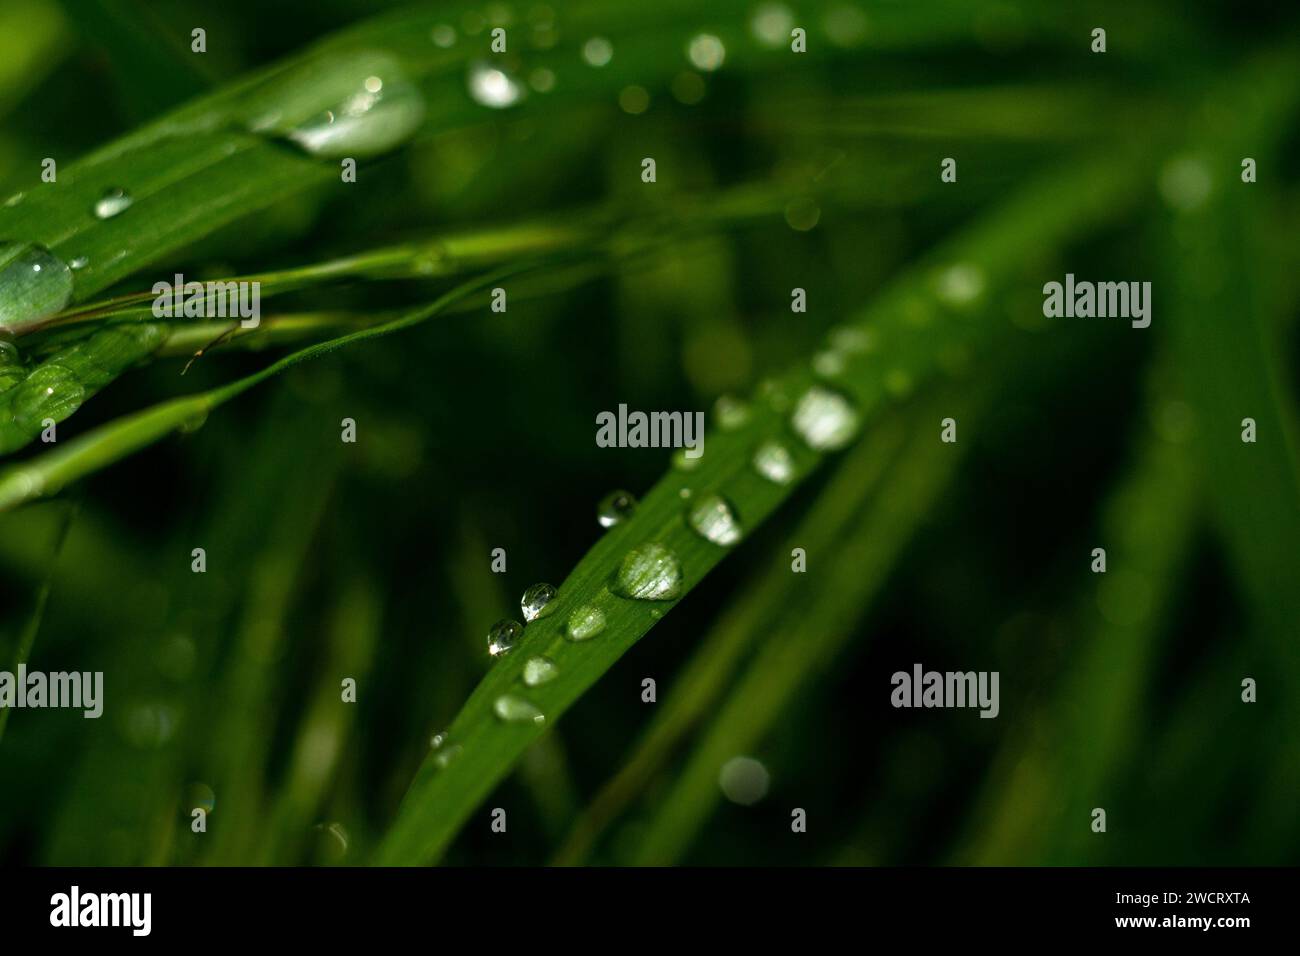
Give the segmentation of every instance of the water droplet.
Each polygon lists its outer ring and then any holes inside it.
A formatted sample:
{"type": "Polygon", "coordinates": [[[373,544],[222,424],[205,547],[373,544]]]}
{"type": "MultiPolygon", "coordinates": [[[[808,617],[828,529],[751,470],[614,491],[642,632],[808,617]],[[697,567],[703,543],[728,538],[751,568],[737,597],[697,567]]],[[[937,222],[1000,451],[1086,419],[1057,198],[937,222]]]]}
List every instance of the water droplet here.
{"type": "Polygon", "coordinates": [[[116,216],[128,209],[133,204],[134,200],[126,191],[120,188],[114,188],[106,191],[93,207],[93,212],[97,219],[105,220],[116,216]]]}
{"type": "Polygon", "coordinates": [[[1214,184],[1208,164],[1198,156],[1181,156],[1168,161],[1160,172],[1158,183],[1159,192],[1168,206],[1176,210],[1185,212],[1193,210],[1202,205],[1212,193],[1214,184]]]}
{"type": "Polygon", "coordinates": [[[502,619],[492,626],[487,636],[488,653],[494,657],[502,656],[511,650],[523,633],[523,625],[510,619],[502,619]]]}
{"type": "Polygon", "coordinates": [[[755,10],[750,23],[751,29],[756,39],[764,46],[773,47],[783,46],[790,38],[790,33],[794,26],[794,19],[790,10],[781,3],[763,3],[755,10]]]}
{"type": "Polygon", "coordinates": [[[935,276],[935,292],[940,300],[950,305],[959,306],[969,305],[980,297],[986,285],[983,271],[978,267],[969,263],[957,263],[942,270],[935,276]]]}
{"type": "Polygon", "coordinates": [[[730,546],[739,542],[743,535],[743,531],[731,505],[721,496],[714,494],[705,497],[690,510],[689,523],[694,530],[708,540],[721,546],[730,546]]]}
{"type": "Polygon", "coordinates": [[[715,71],[721,67],[725,59],[726,51],[723,43],[716,35],[701,33],[692,38],[689,42],[687,49],[687,56],[693,66],[702,71],[707,72],[715,71]]]}
{"type": "Polygon", "coordinates": [[[4,206],[10,208],[17,206],[25,199],[25,193],[19,192],[5,200],[4,206]]]}
{"type": "Polygon", "coordinates": [[[515,105],[524,96],[526,91],[522,85],[507,72],[496,66],[480,61],[470,65],[467,80],[468,89],[471,97],[480,104],[495,109],[503,109],[515,105]]]}
{"type": "Polygon", "coordinates": [[[525,664],[523,672],[523,681],[527,686],[534,687],[555,679],[559,674],[558,668],[552,661],[545,657],[538,656],[529,659],[525,664]]]}
{"type": "Polygon", "coordinates": [[[73,259],[69,263],[69,268],[75,271],[83,269],[90,263],[88,257],[80,256],[73,259]]]}
{"type": "MultiPolygon", "coordinates": [[[[19,431],[33,436],[39,432],[45,419],[62,421],[72,415],[80,406],[85,396],[85,389],[78,376],[63,366],[46,364],[36,367],[20,382],[12,386],[6,395],[10,418],[19,431]]],[[[0,451],[13,450],[1,446],[0,451]]]]}
{"type": "Polygon", "coordinates": [[[452,745],[440,750],[434,757],[434,764],[440,769],[444,769],[463,753],[463,747],[460,745],[452,745]]]}
{"type": "Polygon", "coordinates": [[[846,362],[842,354],[833,350],[823,350],[815,353],[811,362],[812,367],[818,375],[829,378],[838,377],[844,373],[846,362]]]}
{"type": "Polygon", "coordinates": [[[529,85],[536,91],[540,93],[547,93],[554,89],[556,81],[556,77],[555,72],[547,68],[537,68],[530,73],[529,78],[529,85]]]}
{"type": "Polygon", "coordinates": [[[612,45],[608,39],[603,37],[591,37],[584,45],[582,49],[582,56],[585,62],[594,67],[603,67],[611,61],[613,54],[612,45]]]}
{"type": "Polygon", "coordinates": [[[726,762],[722,767],[719,774],[719,786],[728,800],[744,806],[753,805],[763,798],[769,790],[770,776],[766,768],[760,761],[748,756],[737,756],[726,762]]]}
{"type": "Polygon", "coordinates": [[[889,394],[897,398],[904,398],[911,394],[913,387],[913,381],[911,376],[905,369],[892,369],[886,375],[884,381],[884,387],[889,394]]]}
{"type": "Polygon", "coordinates": [[[215,794],[211,787],[203,783],[192,783],[187,790],[186,804],[187,814],[194,809],[202,809],[207,813],[212,813],[215,808],[215,794]]]}
{"type": "Polygon", "coordinates": [[[425,114],[424,98],[416,86],[406,78],[398,61],[386,53],[360,51],[340,56],[326,66],[314,62],[291,73],[260,94],[250,110],[253,131],[283,137],[313,156],[325,158],[362,157],[384,154],[409,139],[421,125],[425,114]]]}
{"type": "Polygon", "coordinates": [[[542,616],[547,606],[556,596],[556,589],[551,585],[544,583],[538,583],[527,588],[521,597],[521,610],[525,623],[530,622],[542,616]]]}
{"type": "Polygon", "coordinates": [[[622,89],[619,94],[618,100],[620,108],[630,115],[640,115],[648,109],[650,104],[650,94],[644,87],[637,85],[630,85],[622,89]]]}
{"type": "Polygon", "coordinates": [[[316,859],[326,863],[340,863],[346,858],[350,841],[348,832],[340,822],[317,824],[313,829],[316,836],[315,855],[316,859]]]}
{"type": "Polygon", "coordinates": [[[792,455],[784,446],[774,441],[764,442],[756,451],[753,460],[753,468],[763,477],[777,484],[784,485],[793,480],[795,467],[792,455]]]}
{"type": "Polygon", "coordinates": [[[821,211],[819,204],[810,199],[795,199],[788,203],[785,209],[785,217],[788,225],[794,230],[804,232],[812,230],[819,223],[821,211]]]}
{"type": "Polygon", "coordinates": [[[456,31],[454,27],[448,24],[439,24],[432,29],[430,35],[433,42],[436,46],[446,49],[454,45],[456,41],[456,31]]]}
{"type": "Polygon", "coordinates": [[[73,288],[71,272],[64,263],[43,246],[29,243],[0,242],[0,333],[18,335],[43,319],[62,310],[71,299],[73,288]]]}
{"type": "Polygon", "coordinates": [[[706,86],[704,80],[699,74],[692,71],[684,71],[676,75],[671,83],[670,88],[673,96],[684,105],[695,105],[702,101],[706,93],[706,86]]]}
{"type": "Polygon", "coordinates": [[[608,528],[627,520],[635,513],[637,502],[633,495],[623,490],[614,490],[600,501],[597,510],[597,520],[601,527],[608,528]]]}
{"type": "Polygon", "coordinates": [[[833,451],[847,446],[855,436],[858,425],[858,415],[853,405],[843,394],[822,386],[813,386],[798,400],[791,419],[791,426],[810,448],[816,451],[833,451]]]}
{"type": "Polygon", "coordinates": [[[448,736],[448,731],[442,731],[431,736],[430,741],[430,748],[433,750],[440,750],[446,744],[448,736]]]}
{"type": "Polygon", "coordinates": [[[545,722],[544,714],[532,703],[522,698],[512,695],[502,695],[495,700],[494,711],[501,720],[512,723],[519,722],[531,722],[537,724],[541,724],[545,722]]]}
{"type": "Polygon", "coordinates": [[[671,459],[672,466],[676,469],[684,471],[691,471],[697,468],[702,461],[702,454],[694,457],[688,456],[687,452],[691,450],[684,448],[679,448],[672,454],[671,459]]]}
{"type": "Polygon", "coordinates": [[[691,488],[687,487],[680,488],[678,493],[679,497],[685,500],[690,499],[693,493],[691,488]]]}
{"type": "Polygon", "coordinates": [[[725,431],[733,430],[742,426],[749,420],[751,411],[749,404],[743,400],[729,395],[722,395],[716,401],[713,408],[714,418],[719,428],[725,431]]]}
{"type": "Polygon", "coordinates": [[[597,635],[604,629],[606,621],[605,615],[599,608],[589,605],[580,607],[573,611],[568,620],[566,628],[566,636],[572,641],[582,641],[590,639],[597,635]]]}
{"type": "Polygon", "coordinates": [[[854,326],[839,326],[832,329],[828,336],[828,342],[832,348],[847,355],[866,354],[875,350],[876,344],[874,335],[870,331],[854,326]]]}
{"type": "Polygon", "coordinates": [[[657,543],[649,543],[634,549],[625,556],[618,571],[615,591],[625,597],[638,600],[670,600],[678,596],[681,590],[682,574],[680,563],[674,554],[666,547],[657,543]]]}

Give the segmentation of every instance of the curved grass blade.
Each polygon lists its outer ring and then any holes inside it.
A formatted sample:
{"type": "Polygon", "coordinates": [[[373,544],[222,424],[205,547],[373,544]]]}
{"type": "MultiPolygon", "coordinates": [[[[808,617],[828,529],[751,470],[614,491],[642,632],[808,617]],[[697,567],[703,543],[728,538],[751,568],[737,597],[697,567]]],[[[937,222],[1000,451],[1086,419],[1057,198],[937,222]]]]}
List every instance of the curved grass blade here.
{"type": "Polygon", "coordinates": [[[745,529],[760,525],[832,449],[847,444],[852,431],[829,426],[869,417],[893,397],[937,373],[948,350],[934,347],[933,327],[941,324],[947,348],[974,347],[1006,331],[1002,322],[965,322],[962,313],[972,302],[951,295],[951,268],[960,267],[965,291],[978,284],[977,299],[1011,282],[1027,250],[1050,248],[1108,218],[1131,200],[1144,164],[1131,155],[1114,154],[1036,183],[978,225],[934,252],[917,271],[897,283],[850,328],[855,337],[874,343],[875,353],[847,355],[837,386],[847,407],[815,390],[812,371],[795,368],[763,391],[747,423],[733,430],[711,433],[709,451],[692,471],[673,470],[649,491],[633,519],[612,529],[594,545],[561,586],[552,614],[528,626],[518,647],[483,679],[450,728],[447,754],[432,754],[422,767],[375,859],[380,865],[420,864],[435,860],[481,800],[507,774],[522,752],[636,641],[725,556],[725,549],[695,532],[685,516],[684,490],[698,503],[715,494],[727,496],[745,529]],[[651,583],[637,574],[636,550],[649,548],[648,556],[671,555],[680,577],[661,601],[629,600],[618,595],[651,583]],[[789,485],[765,480],[749,465],[758,445],[775,440],[790,448],[794,465],[789,485]],[[575,642],[564,638],[566,617],[585,607],[599,608],[608,624],[597,639],[575,642]],[[537,654],[550,658],[558,668],[558,678],[531,689],[521,680],[526,661],[537,654]],[[497,718],[498,707],[509,714],[532,713],[543,720],[508,721],[497,718]],[[528,709],[500,703],[502,698],[526,698],[528,709]],[[931,323],[931,333],[919,334],[917,318],[931,323]],[[812,446],[801,443],[790,428],[811,438],[812,446]]]}

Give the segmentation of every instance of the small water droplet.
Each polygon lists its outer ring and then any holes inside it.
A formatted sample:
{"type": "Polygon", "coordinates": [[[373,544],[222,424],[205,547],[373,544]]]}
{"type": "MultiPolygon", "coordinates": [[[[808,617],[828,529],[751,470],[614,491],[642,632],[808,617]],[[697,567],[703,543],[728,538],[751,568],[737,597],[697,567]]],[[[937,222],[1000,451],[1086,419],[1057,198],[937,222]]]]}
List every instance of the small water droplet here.
{"type": "Polygon", "coordinates": [[[697,468],[701,464],[703,457],[702,453],[693,457],[687,454],[690,449],[684,448],[679,448],[672,454],[671,459],[672,466],[676,469],[683,471],[691,471],[697,468]]]}
{"type": "Polygon", "coordinates": [[[463,753],[463,747],[458,744],[456,745],[447,746],[439,751],[434,757],[434,764],[440,769],[444,769],[463,753]]]}
{"type": "Polygon", "coordinates": [[[128,209],[133,204],[134,200],[126,191],[120,188],[113,188],[106,191],[94,205],[93,212],[97,219],[105,220],[116,216],[128,209]]]}
{"type": "Polygon", "coordinates": [[[556,75],[551,69],[542,67],[534,70],[529,74],[529,85],[536,91],[540,93],[547,93],[554,89],[556,82],[556,75]]]}
{"type": "Polygon", "coordinates": [[[685,500],[690,499],[693,493],[691,488],[687,487],[682,487],[678,493],[679,497],[685,500]]]}
{"type": "Polygon", "coordinates": [[[790,201],[785,208],[785,217],[788,225],[794,230],[804,232],[811,231],[819,223],[821,212],[819,204],[812,199],[804,198],[790,201]]]}
{"type": "Polygon", "coordinates": [[[616,490],[603,497],[597,507],[597,520],[601,527],[608,528],[627,520],[635,513],[637,502],[634,496],[623,490],[616,490]]]}
{"type": "Polygon", "coordinates": [[[440,750],[446,744],[448,736],[448,731],[442,731],[431,736],[430,741],[430,748],[433,750],[440,750]]]}
{"type": "Polygon", "coordinates": [[[534,687],[555,679],[559,674],[558,668],[552,661],[545,657],[538,656],[529,659],[525,664],[523,672],[523,681],[527,686],[534,687]]]}
{"type": "Polygon", "coordinates": [[[935,277],[934,283],[936,294],[941,301],[954,306],[964,306],[976,301],[982,294],[986,285],[983,271],[978,267],[969,263],[957,263],[941,270],[935,277]]]}
{"type": "Polygon", "coordinates": [[[619,94],[618,101],[620,108],[630,115],[639,115],[645,112],[650,106],[650,94],[644,87],[637,85],[630,85],[622,89],[619,94]]]}
{"type": "Polygon", "coordinates": [[[1186,155],[1174,158],[1166,163],[1159,174],[1158,185],[1159,192],[1168,206],[1178,211],[1191,211],[1204,204],[1213,191],[1214,183],[1208,164],[1198,156],[1186,155]]]}
{"type": "Polygon", "coordinates": [[[789,41],[794,24],[793,14],[785,5],[777,3],[763,3],[755,10],[750,23],[752,32],[761,45],[772,47],[779,47],[789,41]]]}
{"type": "Polygon", "coordinates": [[[833,349],[848,355],[866,354],[875,350],[876,344],[875,338],[870,331],[854,326],[839,326],[832,329],[828,336],[828,342],[833,349]]]}
{"type": "Polygon", "coordinates": [[[522,698],[512,695],[502,695],[495,700],[494,707],[494,713],[503,721],[512,723],[519,722],[529,722],[537,724],[545,723],[545,716],[534,704],[522,698]]]}
{"type": "Polygon", "coordinates": [[[716,35],[701,33],[690,39],[687,49],[687,56],[693,66],[702,71],[709,72],[715,71],[721,67],[725,59],[726,52],[724,44],[716,35]]]}
{"type": "Polygon", "coordinates": [[[857,412],[851,402],[843,394],[822,386],[813,386],[800,398],[792,414],[791,426],[810,448],[816,451],[831,451],[843,448],[853,440],[859,424],[857,412]]]}
{"type": "Polygon", "coordinates": [[[90,263],[88,257],[80,256],[73,259],[69,263],[69,268],[75,271],[83,269],[90,263]]]}
{"type": "Polygon", "coordinates": [[[599,608],[588,605],[580,607],[573,611],[568,620],[566,628],[566,636],[573,641],[582,641],[590,639],[597,635],[604,629],[606,621],[605,615],[599,608]]]}
{"type": "Polygon", "coordinates": [[[0,333],[19,335],[43,319],[61,311],[72,298],[73,285],[70,268],[43,246],[29,243],[0,242],[0,333]]]}
{"type": "Polygon", "coordinates": [[[479,104],[495,109],[503,109],[515,105],[525,94],[526,90],[516,79],[504,70],[494,65],[480,61],[470,65],[467,77],[467,84],[470,96],[479,104]]]}
{"type": "Polygon", "coordinates": [[[455,44],[456,40],[456,31],[454,27],[448,24],[439,24],[432,29],[430,35],[433,43],[437,46],[444,49],[449,48],[455,44]]]}
{"type": "Polygon", "coordinates": [[[25,193],[19,192],[5,200],[4,206],[10,208],[15,207],[23,201],[25,197],[25,193]]]}
{"type": "Polygon", "coordinates": [[[511,650],[523,633],[523,625],[513,620],[507,619],[502,619],[492,626],[487,636],[488,653],[494,657],[502,656],[511,650]]]}
{"type": "Polygon", "coordinates": [[[215,808],[216,797],[211,787],[201,782],[196,782],[189,786],[187,792],[187,810],[202,809],[207,813],[212,813],[215,808]]]}
{"type": "Polygon", "coordinates": [[[587,64],[594,67],[603,67],[611,61],[613,54],[612,43],[606,38],[597,36],[587,40],[582,49],[582,57],[587,64]]]}
{"type": "Polygon", "coordinates": [[[556,596],[556,589],[551,585],[544,583],[538,583],[527,588],[521,597],[521,611],[526,624],[542,616],[547,606],[556,596]]]}
{"type": "Polygon", "coordinates": [[[716,401],[713,408],[714,418],[719,428],[725,431],[733,430],[742,426],[749,420],[751,412],[749,404],[743,400],[731,395],[722,395],[716,401]]]}
{"type": "Polygon", "coordinates": [[[727,761],[719,771],[719,786],[728,800],[746,807],[755,804],[765,796],[769,788],[770,778],[769,772],[761,762],[749,756],[737,756],[727,761]]]}
{"type": "Polygon", "coordinates": [[[689,512],[689,523],[698,534],[710,541],[721,546],[730,546],[739,542],[743,536],[743,530],[731,505],[719,495],[713,494],[701,499],[689,512]]]}
{"type": "Polygon", "coordinates": [[[667,547],[658,543],[649,543],[631,550],[624,558],[620,566],[615,583],[616,592],[627,598],[638,600],[671,600],[679,595],[682,582],[682,571],[678,559],[667,547]]]}
{"type": "Polygon", "coordinates": [[[832,350],[823,350],[815,353],[811,362],[812,367],[817,374],[823,377],[830,378],[838,377],[844,373],[846,364],[844,356],[839,352],[832,350]]]}
{"type": "Polygon", "coordinates": [[[327,863],[340,863],[347,857],[350,841],[349,834],[342,824],[337,822],[317,824],[313,829],[316,835],[315,855],[318,860],[327,863]]]}
{"type": "Polygon", "coordinates": [[[774,441],[764,442],[756,451],[753,460],[753,466],[757,473],[768,480],[781,485],[788,484],[793,479],[795,467],[792,455],[784,446],[774,441]]]}

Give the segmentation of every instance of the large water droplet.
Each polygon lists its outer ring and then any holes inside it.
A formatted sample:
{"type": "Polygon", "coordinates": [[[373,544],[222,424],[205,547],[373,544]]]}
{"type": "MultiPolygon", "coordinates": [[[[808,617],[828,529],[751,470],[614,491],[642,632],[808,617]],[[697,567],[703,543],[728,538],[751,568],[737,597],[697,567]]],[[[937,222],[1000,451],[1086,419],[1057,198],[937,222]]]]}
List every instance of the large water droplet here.
{"type": "Polygon", "coordinates": [[[116,216],[128,209],[134,202],[134,198],[122,188],[113,188],[106,191],[94,205],[93,212],[97,219],[105,220],[116,216]]]}
{"type": "Polygon", "coordinates": [[[832,451],[845,447],[854,439],[858,426],[858,414],[851,402],[841,393],[822,386],[812,386],[801,396],[792,414],[791,423],[793,430],[815,451],[832,451]]]}
{"type": "Polygon", "coordinates": [[[694,530],[708,540],[721,546],[730,546],[739,542],[743,536],[743,530],[730,504],[719,495],[713,494],[702,498],[689,512],[689,523],[694,530]]]}
{"type": "Polygon", "coordinates": [[[670,600],[678,596],[681,590],[682,574],[680,563],[674,554],[662,544],[650,543],[634,549],[625,556],[620,566],[615,583],[616,592],[627,598],[639,600],[670,600]]]}
{"type": "Polygon", "coordinates": [[[545,723],[545,716],[534,704],[522,698],[512,695],[502,695],[495,700],[494,711],[501,720],[508,722],[531,722],[537,724],[545,723]]]}
{"type": "Polygon", "coordinates": [[[636,499],[628,492],[621,490],[615,490],[601,499],[597,509],[597,519],[601,527],[608,528],[620,523],[633,515],[637,506],[636,499]]]}
{"type": "Polygon", "coordinates": [[[425,115],[425,102],[418,88],[406,78],[398,61],[386,53],[360,51],[337,56],[328,63],[313,62],[291,72],[268,90],[260,91],[251,110],[251,129],[284,137],[310,154],[326,158],[374,156],[389,151],[410,138],[419,127],[425,115]]]}
{"type": "Polygon", "coordinates": [[[73,288],[72,274],[65,263],[40,244],[4,242],[0,244],[0,333],[18,335],[45,318],[62,310],[71,299],[73,288]]]}
{"type": "Polygon", "coordinates": [[[509,619],[502,619],[492,626],[487,636],[488,653],[495,657],[502,656],[511,650],[523,633],[524,627],[517,622],[509,619]]]}
{"type": "Polygon", "coordinates": [[[766,795],[770,784],[770,776],[766,768],[760,761],[748,756],[737,756],[726,762],[719,771],[719,786],[728,800],[746,807],[756,803],[766,795]]]}
{"type": "MultiPolygon", "coordinates": [[[[46,364],[37,367],[20,382],[12,386],[5,395],[10,417],[16,427],[12,434],[34,436],[40,431],[45,420],[63,421],[77,411],[85,396],[85,389],[78,376],[64,366],[46,364]]],[[[15,450],[6,441],[0,440],[0,454],[15,450]]]]}
{"type": "Polygon", "coordinates": [[[793,479],[795,467],[792,455],[784,446],[774,441],[764,442],[756,451],[753,460],[753,466],[757,473],[768,480],[781,485],[787,484],[793,479]]]}
{"type": "Polygon", "coordinates": [[[582,641],[590,639],[597,635],[604,629],[606,621],[605,615],[599,608],[592,606],[583,606],[574,610],[568,620],[565,634],[571,641],[582,641]]]}
{"type": "Polygon", "coordinates": [[[470,65],[467,80],[469,94],[476,102],[494,109],[503,109],[514,105],[520,101],[526,92],[525,87],[506,71],[497,66],[479,61],[470,65]]]}
{"type": "Polygon", "coordinates": [[[525,623],[530,622],[543,615],[545,608],[555,598],[556,590],[553,586],[543,583],[533,585],[526,589],[521,598],[521,610],[525,623]]]}
{"type": "Polygon", "coordinates": [[[559,674],[559,670],[552,660],[545,657],[537,656],[529,659],[525,664],[523,672],[523,681],[527,686],[534,687],[555,679],[559,674]]]}

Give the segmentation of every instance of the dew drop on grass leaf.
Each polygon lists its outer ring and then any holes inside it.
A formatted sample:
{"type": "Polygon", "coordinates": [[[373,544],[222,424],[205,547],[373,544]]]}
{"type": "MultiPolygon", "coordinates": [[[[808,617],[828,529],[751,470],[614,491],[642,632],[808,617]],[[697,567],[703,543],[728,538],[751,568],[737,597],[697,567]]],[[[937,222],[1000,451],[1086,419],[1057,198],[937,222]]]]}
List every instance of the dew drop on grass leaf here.
{"type": "Polygon", "coordinates": [[[762,444],[756,451],[753,458],[753,467],[758,474],[775,484],[784,485],[792,481],[794,474],[794,462],[791,453],[782,445],[774,441],[769,441],[762,444]]]}
{"type": "Polygon", "coordinates": [[[545,716],[534,704],[520,697],[512,695],[502,695],[495,700],[494,711],[501,720],[511,723],[526,722],[541,724],[545,722],[545,716]]]}
{"type": "Polygon", "coordinates": [[[743,400],[730,395],[723,395],[715,402],[713,410],[715,420],[719,428],[725,431],[733,430],[744,425],[750,418],[750,405],[743,400]]]}
{"type": "Polygon", "coordinates": [[[84,387],[76,375],[66,367],[55,365],[42,365],[34,370],[22,381],[5,394],[6,406],[13,423],[21,431],[32,434],[40,430],[43,421],[47,418],[62,422],[80,407],[85,395],[84,387]]]}
{"type": "Polygon", "coordinates": [[[602,498],[598,505],[597,512],[597,520],[601,527],[608,528],[620,523],[634,515],[637,505],[636,499],[630,493],[620,489],[614,491],[602,498]]]}
{"type": "Polygon", "coordinates": [[[523,85],[506,71],[490,63],[477,62],[470,65],[467,77],[467,86],[470,96],[479,104],[496,109],[503,109],[514,105],[522,99],[526,91],[523,85]]]}
{"type": "Polygon", "coordinates": [[[256,93],[249,107],[251,130],[287,139],[311,155],[329,159],[376,156],[389,151],[409,139],[421,125],[426,111],[423,94],[405,75],[398,61],[388,54],[372,51],[358,51],[323,62],[308,63],[256,93]]]}
{"type": "Polygon", "coordinates": [[[706,496],[690,509],[689,522],[693,530],[712,543],[722,546],[730,546],[739,542],[743,536],[743,530],[731,505],[721,496],[715,494],[706,496]]]}
{"type": "Polygon", "coordinates": [[[680,594],[682,582],[681,566],[676,556],[666,547],[657,543],[650,543],[631,550],[624,558],[618,571],[615,586],[616,593],[624,597],[637,600],[672,600],[680,594]]]}
{"type": "Polygon", "coordinates": [[[444,769],[462,753],[463,749],[461,745],[451,745],[442,749],[435,755],[434,760],[435,765],[441,769],[444,769]]]}
{"type": "Polygon", "coordinates": [[[39,320],[61,311],[71,299],[73,288],[71,272],[66,264],[43,246],[29,243],[0,242],[0,334],[20,334],[39,320]]]}
{"type": "Polygon", "coordinates": [[[858,414],[850,400],[841,393],[822,386],[813,386],[804,393],[796,404],[791,420],[791,426],[810,448],[816,451],[833,451],[847,446],[855,437],[858,426],[858,414]]]}
{"type": "Polygon", "coordinates": [[[527,686],[534,687],[550,681],[557,677],[559,673],[558,667],[549,658],[539,656],[531,658],[526,662],[523,672],[523,681],[527,686]]]}
{"type": "Polygon", "coordinates": [[[125,211],[133,205],[134,199],[131,195],[121,188],[113,188],[106,191],[94,205],[93,210],[95,217],[101,220],[106,220],[114,217],[125,211]]]}
{"type": "Polygon", "coordinates": [[[568,638],[573,641],[582,641],[590,639],[597,635],[604,629],[606,621],[604,613],[598,608],[593,606],[582,606],[573,611],[568,620],[565,633],[568,638]]]}
{"type": "Polygon", "coordinates": [[[494,657],[502,656],[511,650],[523,632],[523,625],[513,620],[507,619],[502,619],[492,626],[487,635],[487,644],[489,654],[494,657]]]}
{"type": "Polygon", "coordinates": [[[543,583],[533,585],[526,589],[521,598],[521,610],[525,623],[530,622],[543,615],[547,606],[554,598],[557,590],[551,585],[543,583]]]}

